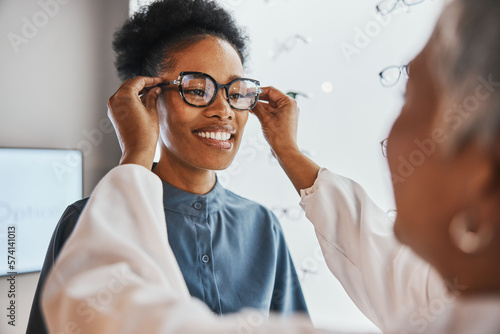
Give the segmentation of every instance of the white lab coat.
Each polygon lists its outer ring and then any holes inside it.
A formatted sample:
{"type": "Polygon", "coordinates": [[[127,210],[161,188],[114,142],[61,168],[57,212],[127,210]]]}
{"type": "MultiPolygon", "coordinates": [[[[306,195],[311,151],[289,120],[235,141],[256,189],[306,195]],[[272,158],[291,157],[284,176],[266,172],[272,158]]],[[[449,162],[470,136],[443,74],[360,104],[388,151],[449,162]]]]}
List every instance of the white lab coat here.
{"type": "MultiPolygon", "coordinates": [[[[172,334],[197,333],[324,333],[311,327],[307,319],[281,319],[273,316],[269,321],[259,312],[250,311],[232,316],[218,317],[212,314],[204,304],[190,296],[177,263],[168,243],[162,197],[162,185],[160,179],[148,170],[138,165],[123,165],[115,168],[103,178],[94,191],[73,232],[63,248],[47,280],[42,297],[42,307],[50,333],[167,333],[172,334]]],[[[478,300],[455,304],[455,296],[447,294],[443,283],[434,270],[394,239],[390,222],[385,215],[368,197],[361,187],[352,181],[322,169],[313,187],[302,191],[302,205],[308,217],[313,223],[328,266],[361,310],[386,333],[500,333],[500,325],[497,319],[500,309],[498,299],[478,300]],[[483,324],[485,331],[460,331],[461,327],[450,327],[454,319],[474,327],[483,324]]]]}
{"type": "Polygon", "coordinates": [[[360,185],[351,180],[333,173],[325,169],[321,169],[317,179],[311,188],[301,191],[301,205],[304,209],[307,217],[313,223],[326,262],[330,270],[341,283],[348,294],[361,311],[380,328],[386,332],[396,332],[401,326],[410,327],[419,318],[412,313],[419,312],[420,307],[428,305],[430,300],[447,298],[447,291],[441,278],[429,265],[418,257],[408,248],[397,241],[393,232],[393,224],[385,212],[375,205],[360,185]]]}

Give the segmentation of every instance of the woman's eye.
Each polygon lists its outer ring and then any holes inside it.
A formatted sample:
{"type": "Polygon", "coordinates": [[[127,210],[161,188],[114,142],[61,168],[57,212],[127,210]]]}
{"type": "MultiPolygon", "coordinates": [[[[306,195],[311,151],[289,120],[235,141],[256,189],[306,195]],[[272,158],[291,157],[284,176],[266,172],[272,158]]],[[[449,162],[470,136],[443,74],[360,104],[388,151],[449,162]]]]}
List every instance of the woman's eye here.
{"type": "Polygon", "coordinates": [[[185,90],[185,93],[195,95],[200,97],[204,97],[205,95],[205,91],[200,89],[191,89],[189,90],[185,90]]]}
{"type": "Polygon", "coordinates": [[[237,99],[245,98],[246,96],[240,93],[235,93],[230,95],[230,99],[236,100],[237,99]]]}

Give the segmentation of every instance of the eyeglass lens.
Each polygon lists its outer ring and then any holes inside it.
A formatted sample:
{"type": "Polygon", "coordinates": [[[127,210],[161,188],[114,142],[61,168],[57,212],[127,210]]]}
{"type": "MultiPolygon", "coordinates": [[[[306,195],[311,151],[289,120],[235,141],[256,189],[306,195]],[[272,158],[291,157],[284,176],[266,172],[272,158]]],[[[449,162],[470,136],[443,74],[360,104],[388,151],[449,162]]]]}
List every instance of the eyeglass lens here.
{"type": "Polygon", "coordinates": [[[181,83],[184,96],[186,101],[194,105],[204,105],[208,104],[211,100],[215,92],[215,85],[208,77],[204,77],[200,75],[188,74],[183,77],[181,83]]]}
{"type": "Polygon", "coordinates": [[[394,85],[399,81],[401,74],[402,68],[398,66],[393,66],[395,67],[390,67],[384,70],[380,73],[380,80],[382,85],[386,87],[390,87],[394,85]]]}
{"type": "Polygon", "coordinates": [[[377,11],[384,15],[388,14],[394,10],[397,5],[399,1],[400,0],[384,0],[386,1],[381,1],[377,6],[377,11]]]}
{"type": "MultiPolygon", "coordinates": [[[[207,106],[214,100],[217,89],[216,83],[209,77],[202,74],[186,74],[182,79],[181,84],[184,96],[187,102],[196,106],[207,106]]],[[[259,96],[259,87],[252,81],[244,79],[239,79],[232,82],[232,83],[228,88],[227,94],[229,103],[233,108],[240,109],[247,109],[252,108],[259,96]]]]}

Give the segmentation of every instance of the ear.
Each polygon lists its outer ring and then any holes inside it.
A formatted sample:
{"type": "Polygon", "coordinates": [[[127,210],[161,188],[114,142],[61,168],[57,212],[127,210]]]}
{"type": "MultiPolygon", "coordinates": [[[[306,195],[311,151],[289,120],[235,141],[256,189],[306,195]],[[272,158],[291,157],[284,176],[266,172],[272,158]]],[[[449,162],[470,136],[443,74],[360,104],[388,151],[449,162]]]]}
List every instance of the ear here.
{"type": "Polygon", "coordinates": [[[488,158],[478,150],[473,147],[469,147],[454,158],[453,164],[455,167],[453,181],[459,184],[463,194],[459,194],[462,203],[457,206],[448,226],[450,241],[464,255],[463,259],[468,261],[474,259],[469,256],[488,253],[493,256],[486,257],[497,259],[498,250],[490,251],[499,244],[498,239],[500,227],[500,212],[498,208],[499,191],[492,187],[495,178],[492,160],[488,158]]]}
{"type": "Polygon", "coordinates": [[[471,218],[471,224],[470,228],[471,232],[486,231],[492,235],[492,244],[500,246],[500,169],[497,160],[493,155],[489,156],[482,155],[476,159],[474,170],[470,172],[476,175],[471,175],[470,191],[472,201],[469,204],[467,209],[471,218]]]}
{"type": "MultiPolygon", "coordinates": [[[[478,209],[478,215],[477,220],[482,227],[490,230],[494,238],[496,238],[500,241],[500,177],[498,168],[494,168],[490,179],[489,186],[482,192],[480,201],[477,205],[478,209]]],[[[500,242],[495,242],[497,244],[500,246],[500,242]]]]}

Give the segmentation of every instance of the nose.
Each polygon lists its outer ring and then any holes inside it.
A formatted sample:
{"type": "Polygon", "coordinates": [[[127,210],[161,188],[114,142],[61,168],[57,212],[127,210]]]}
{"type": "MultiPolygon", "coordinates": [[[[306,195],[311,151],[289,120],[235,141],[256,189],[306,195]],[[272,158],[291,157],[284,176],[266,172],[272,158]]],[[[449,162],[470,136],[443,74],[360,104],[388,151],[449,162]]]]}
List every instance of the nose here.
{"type": "Polygon", "coordinates": [[[217,117],[223,120],[232,120],[235,116],[235,110],[231,108],[228,102],[226,89],[223,88],[219,90],[213,103],[206,107],[204,113],[206,117],[217,117]]]}

